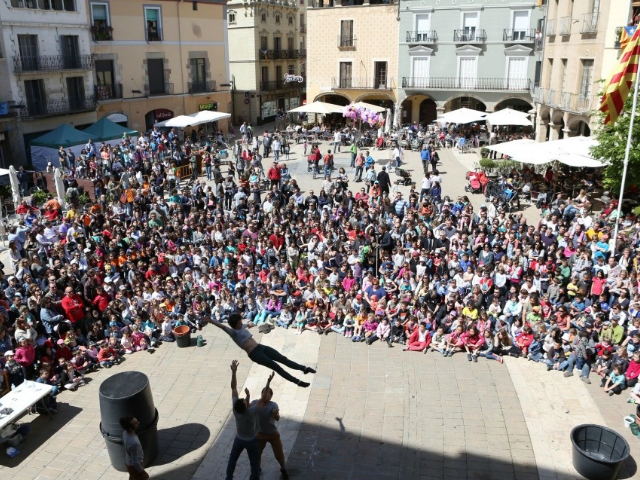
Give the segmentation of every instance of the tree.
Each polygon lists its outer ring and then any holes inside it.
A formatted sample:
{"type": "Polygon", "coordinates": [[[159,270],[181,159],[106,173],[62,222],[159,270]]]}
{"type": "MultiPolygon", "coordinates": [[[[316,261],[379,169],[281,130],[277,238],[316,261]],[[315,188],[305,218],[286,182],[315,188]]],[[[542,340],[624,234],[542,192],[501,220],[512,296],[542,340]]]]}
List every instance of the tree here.
{"type": "MultiPolygon", "coordinates": [[[[595,139],[599,142],[598,146],[592,147],[591,152],[594,157],[609,162],[604,171],[604,185],[614,192],[619,192],[622,179],[623,165],[626,146],[631,117],[633,94],[633,90],[625,102],[623,111],[613,126],[603,125],[595,132],[595,139]]],[[[634,124],[629,161],[625,186],[625,191],[632,191],[637,192],[640,185],[640,102],[639,100],[634,124]]],[[[599,115],[604,121],[604,113],[599,115]]]]}

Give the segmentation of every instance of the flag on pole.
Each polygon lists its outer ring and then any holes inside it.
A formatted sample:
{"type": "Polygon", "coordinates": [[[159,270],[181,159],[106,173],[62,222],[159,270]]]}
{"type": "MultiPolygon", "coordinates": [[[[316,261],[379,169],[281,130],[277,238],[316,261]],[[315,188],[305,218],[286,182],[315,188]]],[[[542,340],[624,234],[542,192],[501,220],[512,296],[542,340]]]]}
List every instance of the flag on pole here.
{"type": "Polygon", "coordinates": [[[637,28],[637,26],[626,26],[628,27],[623,27],[620,37],[619,44],[620,42],[620,48],[624,51],[629,42],[633,36],[637,28]]]}
{"type": "Polygon", "coordinates": [[[614,124],[623,108],[637,74],[640,61],[640,29],[636,28],[632,36],[629,40],[619,60],[605,85],[601,103],[600,110],[606,115],[605,124],[614,124]]]}

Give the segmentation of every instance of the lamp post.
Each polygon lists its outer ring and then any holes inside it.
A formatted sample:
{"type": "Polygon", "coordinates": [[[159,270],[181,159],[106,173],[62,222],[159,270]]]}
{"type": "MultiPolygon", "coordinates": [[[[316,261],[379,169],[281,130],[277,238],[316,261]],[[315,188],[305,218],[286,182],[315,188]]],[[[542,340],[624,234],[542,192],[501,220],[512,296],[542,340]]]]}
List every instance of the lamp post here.
{"type": "Polygon", "coordinates": [[[231,79],[229,83],[225,83],[220,85],[222,87],[231,87],[230,91],[231,93],[231,112],[232,124],[235,124],[236,119],[235,116],[235,89],[236,91],[235,82],[235,76],[231,74],[231,79]]]}

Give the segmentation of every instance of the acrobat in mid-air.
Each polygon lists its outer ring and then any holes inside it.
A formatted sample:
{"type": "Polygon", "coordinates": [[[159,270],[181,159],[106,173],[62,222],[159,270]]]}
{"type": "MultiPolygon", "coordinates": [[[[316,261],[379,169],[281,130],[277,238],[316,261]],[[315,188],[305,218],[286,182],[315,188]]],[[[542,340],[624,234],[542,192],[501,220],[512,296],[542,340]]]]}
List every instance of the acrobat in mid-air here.
{"type": "Polygon", "coordinates": [[[244,350],[252,361],[273,370],[285,379],[301,387],[308,387],[310,384],[294,377],[285,370],[278,364],[282,364],[292,369],[301,371],[305,374],[317,372],[313,369],[299,364],[290,360],[273,348],[258,343],[243,323],[240,314],[233,314],[229,316],[228,326],[214,319],[211,320],[214,325],[226,332],[239,347],[244,350]]]}

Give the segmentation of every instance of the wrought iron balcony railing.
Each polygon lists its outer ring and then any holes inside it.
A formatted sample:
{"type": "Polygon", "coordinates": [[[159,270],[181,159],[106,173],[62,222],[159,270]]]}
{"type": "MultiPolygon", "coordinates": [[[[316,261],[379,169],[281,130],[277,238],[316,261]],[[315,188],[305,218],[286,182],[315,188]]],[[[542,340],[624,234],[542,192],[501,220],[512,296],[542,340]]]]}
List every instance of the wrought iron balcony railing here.
{"type": "Polygon", "coordinates": [[[69,114],[87,111],[93,111],[96,107],[95,96],[86,96],[84,97],[73,97],[62,99],[50,99],[39,102],[37,101],[27,102],[27,107],[21,113],[22,117],[33,118],[69,114]]]}
{"type": "Polygon", "coordinates": [[[346,50],[351,49],[355,49],[356,48],[356,44],[357,38],[354,36],[343,35],[339,35],[338,38],[338,46],[340,49],[344,49],[346,50]]]}
{"type": "Polygon", "coordinates": [[[572,18],[573,17],[568,16],[566,17],[562,17],[560,20],[560,29],[559,34],[562,36],[567,36],[571,34],[572,18]]]}
{"type": "Polygon", "coordinates": [[[173,95],[174,93],[174,84],[172,83],[165,83],[164,85],[164,89],[160,90],[160,89],[152,91],[149,85],[144,85],[144,88],[145,96],[164,95],[173,95]]]}
{"type": "Polygon", "coordinates": [[[146,37],[146,41],[149,42],[163,41],[163,32],[161,28],[146,28],[146,32],[145,33],[146,37]]]}
{"type": "Polygon", "coordinates": [[[189,87],[189,94],[199,93],[203,93],[214,92],[216,89],[216,81],[203,81],[201,82],[192,82],[189,87]]]}
{"type": "Polygon", "coordinates": [[[101,101],[115,99],[119,99],[123,98],[122,83],[114,83],[116,84],[95,85],[95,97],[97,101],[101,101]]]}
{"type": "Polygon", "coordinates": [[[426,44],[433,44],[437,43],[438,38],[437,33],[434,29],[429,31],[406,31],[406,39],[407,43],[426,44]]]}
{"type": "Polygon", "coordinates": [[[57,71],[62,70],[88,70],[93,68],[93,59],[91,55],[77,55],[73,56],[63,55],[27,56],[18,55],[13,57],[14,74],[20,74],[30,72],[57,71]]]}
{"type": "Polygon", "coordinates": [[[546,21],[546,36],[552,36],[556,35],[556,21],[555,19],[551,19],[546,21]]]}
{"type": "Polygon", "coordinates": [[[102,41],[113,41],[113,28],[110,26],[98,27],[100,26],[91,26],[92,37],[93,41],[97,42],[102,41]]]}
{"type": "Polygon", "coordinates": [[[453,41],[460,43],[481,43],[486,41],[487,37],[486,33],[484,29],[454,29],[453,41]]]}
{"type": "Polygon", "coordinates": [[[597,33],[598,29],[598,14],[589,13],[583,15],[583,19],[581,27],[580,33],[585,34],[590,34],[597,33]]]}
{"type": "Polygon", "coordinates": [[[508,42],[528,43],[533,42],[535,38],[536,30],[534,29],[503,29],[503,41],[508,42]]]}
{"type": "Polygon", "coordinates": [[[442,77],[403,77],[402,84],[402,88],[409,89],[430,89],[453,90],[498,90],[521,91],[530,91],[531,79],[488,78],[474,78],[442,77]]]}
{"type": "Polygon", "coordinates": [[[298,58],[300,54],[300,50],[290,50],[258,50],[258,56],[260,60],[272,60],[293,59],[298,58]]]}
{"type": "Polygon", "coordinates": [[[356,77],[348,77],[338,78],[332,77],[332,89],[355,89],[384,90],[391,90],[395,84],[393,78],[374,78],[374,79],[366,77],[362,78],[356,77]]]}

